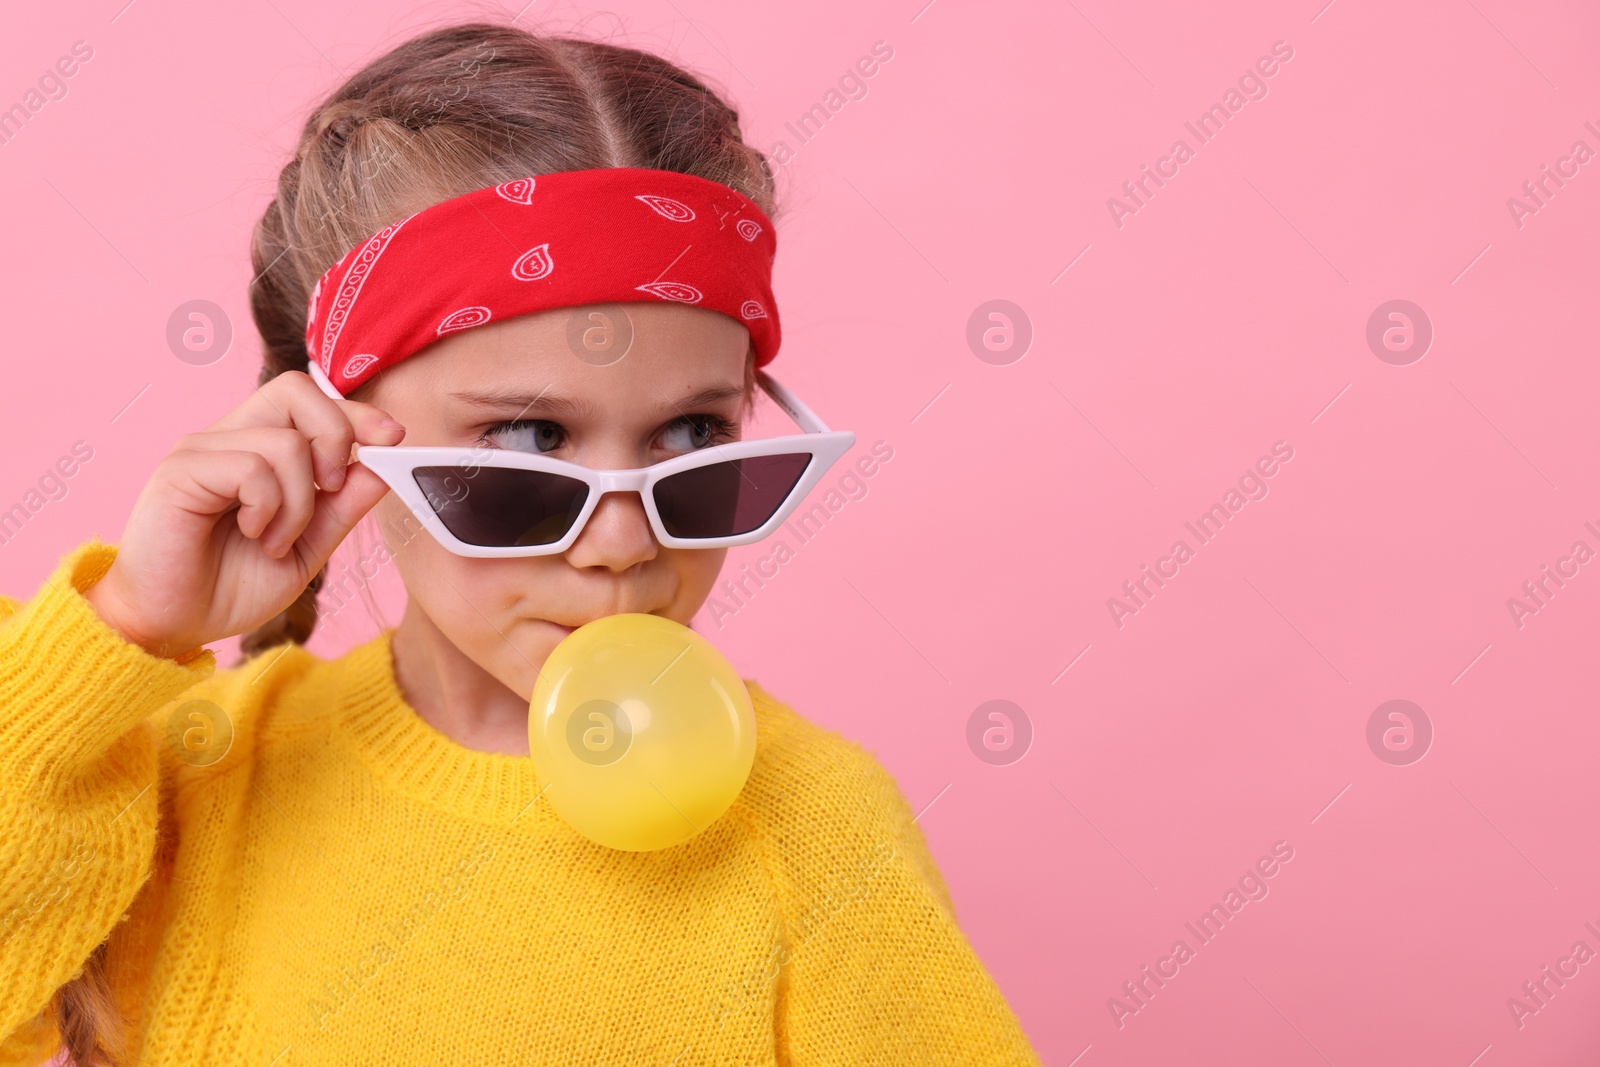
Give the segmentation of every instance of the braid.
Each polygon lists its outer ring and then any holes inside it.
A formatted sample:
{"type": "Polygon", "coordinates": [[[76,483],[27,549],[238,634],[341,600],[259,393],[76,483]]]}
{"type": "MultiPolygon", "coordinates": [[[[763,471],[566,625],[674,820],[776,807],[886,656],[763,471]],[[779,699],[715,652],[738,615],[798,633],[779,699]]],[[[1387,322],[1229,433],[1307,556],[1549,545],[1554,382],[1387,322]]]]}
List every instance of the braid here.
{"type": "MultiPolygon", "coordinates": [[[[281,176],[279,196],[271,202],[257,226],[250,250],[255,277],[250,293],[251,311],[262,339],[263,363],[258,379],[258,387],[285,371],[306,371],[309,360],[304,337],[308,297],[301,272],[295,269],[297,256],[283,212],[284,195],[293,196],[298,184],[299,160],[289,163],[281,176]]],[[[305,644],[315,628],[318,612],[317,597],[327,575],[325,564],[290,605],[271,619],[242,637],[239,653],[246,659],[285,642],[305,644]]]]}
{"type": "Polygon", "coordinates": [[[327,569],[325,565],[315,573],[307,586],[288,607],[270,620],[243,636],[240,648],[241,657],[248,658],[285,642],[304,644],[312,634],[318,618],[318,595],[326,579],[327,569]]]}

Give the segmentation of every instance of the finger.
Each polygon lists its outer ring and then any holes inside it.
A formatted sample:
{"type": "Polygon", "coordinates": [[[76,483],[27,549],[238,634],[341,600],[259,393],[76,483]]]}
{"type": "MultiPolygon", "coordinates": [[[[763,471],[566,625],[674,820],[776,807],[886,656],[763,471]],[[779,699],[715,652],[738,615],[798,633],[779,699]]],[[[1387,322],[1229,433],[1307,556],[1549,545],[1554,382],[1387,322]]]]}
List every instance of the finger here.
{"type": "MultiPolygon", "coordinates": [[[[336,402],[352,427],[355,444],[397,445],[404,439],[406,432],[405,427],[382,409],[374,405],[356,401],[342,400],[336,402]]],[[[351,446],[342,457],[344,473],[355,461],[355,450],[351,446]]],[[[341,486],[337,480],[333,485],[322,488],[336,490],[341,486]]]]}
{"type": "Polygon", "coordinates": [[[334,401],[353,427],[356,442],[362,444],[394,445],[399,443],[406,433],[405,428],[385,410],[373,404],[349,400],[334,401]]]}
{"type": "Polygon", "coordinates": [[[307,374],[297,370],[275,376],[209,429],[217,431],[262,426],[297,429],[312,444],[314,480],[317,485],[330,490],[341,486],[353,444],[360,438],[362,443],[395,444],[404,434],[403,426],[384,424],[387,414],[371,405],[335,400],[323,394],[307,374]]]}
{"type": "Polygon", "coordinates": [[[267,526],[282,503],[282,494],[278,479],[270,463],[259,453],[251,451],[187,451],[174,453],[161,463],[162,480],[177,497],[178,507],[212,522],[237,504],[236,523],[244,537],[256,539],[267,526]]]}
{"type": "Polygon", "coordinates": [[[337,491],[318,494],[314,514],[295,544],[295,549],[300,555],[309,573],[319,569],[362,517],[387,494],[389,488],[377,474],[358,461],[348,466],[345,484],[337,491]]]}
{"type": "Polygon", "coordinates": [[[264,550],[274,559],[283,556],[312,516],[317,489],[313,479],[314,452],[312,443],[296,429],[268,427],[251,427],[246,429],[219,431],[189,435],[179,440],[177,448],[182,451],[225,451],[258,453],[269,463],[280,488],[280,503],[269,525],[258,534],[264,550]]]}

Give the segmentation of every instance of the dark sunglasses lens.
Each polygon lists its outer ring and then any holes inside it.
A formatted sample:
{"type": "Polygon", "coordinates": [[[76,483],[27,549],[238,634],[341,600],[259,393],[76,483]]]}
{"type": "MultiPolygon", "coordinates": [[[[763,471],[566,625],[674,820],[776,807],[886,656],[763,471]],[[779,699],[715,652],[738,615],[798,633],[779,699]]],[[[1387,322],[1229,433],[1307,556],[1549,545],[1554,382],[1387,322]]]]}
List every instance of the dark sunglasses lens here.
{"type": "Polygon", "coordinates": [[[482,466],[469,468],[450,466],[418,466],[413,472],[416,483],[446,528],[464,543],[485,547],[537,546],[554,543],[567,533],[583,507],[589,487],[582,481],[546,472],[482,466]]]}
{"type": "Polygon", "coordinates": [[[668,534],[684,538],[715,538],[747,533],[767,523],[793,491],[812,459],[811,453],[799,452],[753,457],[711,464],[665,477],[654,488],[654,500],[668,534]]]}

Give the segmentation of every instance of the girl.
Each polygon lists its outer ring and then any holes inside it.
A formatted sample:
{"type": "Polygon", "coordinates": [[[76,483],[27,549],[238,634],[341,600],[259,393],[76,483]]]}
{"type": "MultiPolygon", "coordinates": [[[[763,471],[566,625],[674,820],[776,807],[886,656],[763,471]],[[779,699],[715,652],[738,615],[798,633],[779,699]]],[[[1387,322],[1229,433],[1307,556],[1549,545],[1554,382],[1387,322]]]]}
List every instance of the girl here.
{"type": "Polygon", "coordinates": [[[733,808],[684,844],[653,852],[616,852],[576,835],[543,801],[528,753],[528,702],[540,664],[570,629],[610,613],[651,612],[687,625],[711,588],[729,544],[751,539],[743,508],[790,508],[845,446],[759,368],[777,352],[778,320],[769,287],[773,180],[763,155],[742,142],[736,113],[692,75],[647,52],[472,23],[425,34],[374,60],[314,111],[254,236],[252,310],[267,353],[259,390],[208,429],[182,438],[146,484],[117,545],[80,544],[29,601],[0,600],[0,1064],[42,1062],[60,1048],[78,1063],[155,1064],[1038,1064],[1013,1015],[959,930],[947,891],[893,779],[860,747],[812,725],[747,678],[758,721],[755,767],[733,808]],[[305,652],[326,560],[369,511],[409,592],[400,625],[331,662],[305,652]],[[758,382],[818,441],[809,465],[780,442],[755,444],[743,472],[794,491],[769,500],[685,456],[738,439],[758,382]],[[652,486],[594,496],[586,477],[656,466],[652,486]],[[246,661],[220,671],[205,644],[242,632],[246,661]],[[431,462],[423,446],[471,450],[471,464],[431,462]]]}

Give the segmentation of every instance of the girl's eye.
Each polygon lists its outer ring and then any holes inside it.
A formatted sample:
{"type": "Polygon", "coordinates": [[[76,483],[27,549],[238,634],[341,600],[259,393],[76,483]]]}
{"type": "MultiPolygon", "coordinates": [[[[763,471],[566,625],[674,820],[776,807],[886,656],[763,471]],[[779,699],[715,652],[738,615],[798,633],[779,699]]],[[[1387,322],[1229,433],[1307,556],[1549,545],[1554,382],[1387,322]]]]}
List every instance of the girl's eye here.
{"type": "Polygon", "coordinates": [[[680,417],[668,425],[663,435],[664,447],[671,451],[684,452],[699,450],[733,440],[736,436],[736,429],[730,421],[712,414],[700,414],[680,417]],[[685,447],[680,447],[676,442],[686,442],[685,447]]]}
{"type": "MultiPolygon", "coordinates": [[[[541,419],[524,419],[498,423],[490,427],[481,437],[481,441],[504,449],[541,454],[556,451],[565,440],[565,430],[559,423],[541,419]]],[[[669,451],[682,453],[699,450],[737,439],[737,425],[721,416],[710,414],[694,414],[679,417],[666,426],[662,434],[662,447],[669,451]]]]}
{"type": "Polygon", "coordinates": [[[507,450],[540,453],[552,451],[558,447],[564,432],[560,424],[546,420],[524,419],[499,423],[489,428],[483,435],[481,440],[507,450]]]}

